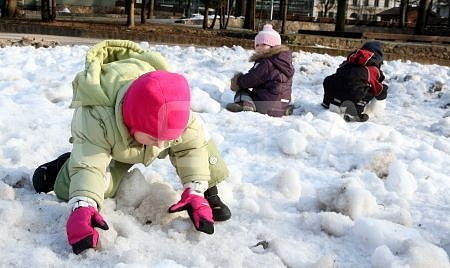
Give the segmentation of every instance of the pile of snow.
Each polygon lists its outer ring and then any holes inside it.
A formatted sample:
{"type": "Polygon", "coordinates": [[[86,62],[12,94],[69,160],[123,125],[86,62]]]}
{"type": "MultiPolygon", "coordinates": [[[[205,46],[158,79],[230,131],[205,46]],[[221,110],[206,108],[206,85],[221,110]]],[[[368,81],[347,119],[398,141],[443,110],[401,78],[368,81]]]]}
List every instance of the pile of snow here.
{"type": "Polygon", "coordinates": [[[338,115],[321,108],[323,78],[334,72],[344,58],[304,52],[294,52],[295,75],[293,88],[294,116],[275,118],[256,113],[230,113],[224,109],[225,104],[233,100],[233,93],[229,89],[229,80],[235,71],[245,72],[253,65],[247,60],[253,52],[239,47],[205,48],[141,44],[143,47],[158,51],[166,57],[176,71],[188,77],[192,91],[192,108],[203,119],[211,137],[216,142],[230,170],[230,177],[218,186],[221,198],[230,206],[233,214],[231,221],[215,223],[215,234],[208,235],[195,231],[186,213],[167,214],[166,209],[180,198],[181,185],[168,159],[157,160],[149,167],[138,165],[126,178],[116,198],[106,200],[102,214],[111,228],[107,231],[100,230],[100,247],[75,256],[67,242],[65,226],[69,211],[68,206],[53,194],[35,194],[31,184],[31,177],[36,167],[71,149],[69,141],[72,110],[68,108],[72,94],[71,83],[74,75],[84,68],[84,57],[89,45],[61,46],[50,48],[18,47],[8,46],[0,49],[0,197],[1,267],[293,267],[450,267],[448,256],[450,252],[450,223],[448,216],[450,205],[450,92],[450,68],[436,65],[423,65],[413,62],[391,61],[383,65],[389,92],[385,112],[374,112],[369,121],[362,123],[347,123],[338,115]]]}

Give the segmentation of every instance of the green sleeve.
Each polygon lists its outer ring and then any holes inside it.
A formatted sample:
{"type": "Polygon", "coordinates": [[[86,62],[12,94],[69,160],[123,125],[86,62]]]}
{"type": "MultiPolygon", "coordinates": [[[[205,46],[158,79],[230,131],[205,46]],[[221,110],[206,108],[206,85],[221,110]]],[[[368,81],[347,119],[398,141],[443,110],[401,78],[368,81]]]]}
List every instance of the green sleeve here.
{"type": "Polygon", "coordinates": [[[69,199],[78,196],[83,196],[91,198],[96,201],[99,208],[102,207],[105,196],[104,196],[106,189],[105,173],[111,159],[110,155],[102,148],[87,142],[81,143],[74,143],[71,156],[69,163],[69,174],[70,178],[69,195],[69,199]]]}
{"type": "Polygon", "coordinates": [[[73,146],[68,168],[68,174],[70,178],[69,195],[69,199],[78,196],[85,196],[94,199],[100,208],[103,204],[107,184],[105,174],[108,166],[111,160],[111,147],[114,141],[106,129],[104,121],[101,118],[105,116],[105,110],[101,107],[96,108],[94,107],[85,106],[75,109],[72,121],[72,136],[71,140],[73,146]]]}
{"type": "Polygon", "coordinates": [[[206,141],[202,124],[194,115],[192,115],[185,133],[183,134],[181,143],[173,146],[169,150],[169,155],[172,163],[175,167],[180,178],[183,184],[193,180],[203,180],[208,181],[210,187],[214,186],[228,177],[229,171],[217,148],[215,143],[211,140],[206,141]]]}
{"type": "Polygon", "coordinates": [[[182,183],[184,184],[193,180],[204,181],[210,181],[210,173],[208,163],[207,141],[205,139],[204,132],[201,124],[192,113],[188,125],[188,126],[181,137],[181,142],[177,143],[170,147],[169,152],[170,159],[173,165],[176,169],[177,173],[180,178],[182,183]]]}

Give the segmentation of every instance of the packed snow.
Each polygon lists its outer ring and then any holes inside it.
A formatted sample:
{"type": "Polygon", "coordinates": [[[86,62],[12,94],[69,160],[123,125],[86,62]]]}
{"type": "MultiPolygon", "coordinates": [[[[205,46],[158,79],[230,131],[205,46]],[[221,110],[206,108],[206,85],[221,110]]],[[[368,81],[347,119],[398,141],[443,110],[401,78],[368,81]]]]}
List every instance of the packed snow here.
{"type": "Polygon", "coordinates": [[[37,166],[71,150],[69,141],[72,110],[68,108],[72,95],[71,83],[76,73],[83,69],[85,53],[92,45],[65,45],[52,48],[16,47],[0,47],[0,267],[176,267],[272,267],[372,267],[376,268],[397,267],[449,267],[450,237],[450,67],[427,65],[402,60],[388,61],[382,66],[389,89],[385,111],[375,109],[368,122],[347,124],[340,115],[321,108],[323,79],[334,72],[344,57],[302,52],[294,52],[295,74],[293,88],[294,115],[276,118],[253,112],[232,113],[224,109],[226,103],[232,102],[234,94],[229,88],[229,81],[235,71],[246,72],[253,64],[247,60],[253,52],[239,46],[214,48],[151,44],[142,42],[141,47],[161,52],[176,71],[188,77],[192,92],[192,108],[202,119],[212,139],[216,142],[230,170],[230,176],[218,186],[220,196],[230,207],[233,216],[229,221],[216,223],[213,236],[195,230],[186,212],[167,214],[167,208],[179,199],[182,187],[168,159],[157,160],[150,166],[136,165],[115,198],[107,200],[101,212],[111,229],[107,231],[100,230],[100,246],[76,256],[67,241],[65,226],[69,213],[68,203],[57,199],[54,193],[36,194],[31,183],[31,176],[37,166]]]}

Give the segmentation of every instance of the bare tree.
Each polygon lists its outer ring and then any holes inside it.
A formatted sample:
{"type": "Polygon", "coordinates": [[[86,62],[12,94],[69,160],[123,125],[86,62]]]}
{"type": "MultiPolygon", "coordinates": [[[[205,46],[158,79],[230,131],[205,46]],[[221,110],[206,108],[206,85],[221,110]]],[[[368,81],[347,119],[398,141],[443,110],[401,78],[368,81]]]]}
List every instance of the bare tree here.
{"type": "Polygon", "coordinates": [[[229,2],[230,0],[212,0],[212,3],[215,8],[215,13],[211,26],[208,28],[212,29],[214,28],[215,22],[217,18],[218,16],[219,18],[220,29],[226,29],[229,22],[230,15],[233,4],[233,0],[231,0],[231,3],[229,2]]]}
{"type": "Polygon", "coordinates": [[[210,6],[210,0],[205,0],[203,1],[204,5],[204,14],[202,27],[203,29],[207,29],[208,27],[208,13],[210,6]]]}
{"type": "Polygon", "coordinates": [[[188,18],[190,18],[192,14],[191,13],[192,0],[188,0],[187,2],[185,16],[188,18]]]}
{"type": "Polygon", "coordinates": [[[246,10],[247,0],[237,0],[236,3],[236,7],[234,11],[235,11],[235,16],[241,16],[245,15],[246,10]]]}
{"type": "Polygon", "coordinates": [[[17,6],[17,0],[5,0],[3,4],[3,6],[0,6],[1,12],[1,16],[4,17],[16,17],[18,13],[17,6]]]}
{"type": "Polygon", "coordinates": [[[146,4],[146,0],[142,0],[141,3],[141,9],[140,20],[141,24],[145,24],[146,20],[145,14],[146,4]]]}
{"type": "Polygon", "coordinates": [[[217,18],[219,18],[219,24],[220,29],[226,29],[229,22],[229,20],[231,13],[232,8],[234,4],[234,0],[205,0],[205,9],[210,6],[214,7],[215,12],[212,20],[211,25],[207,26],[209,21],[207,15],[204,16],[203,25],[203,29],[214,29],[217,18]]]}
{"type": "Polygon", "coordinates": [[[246,10],[245,15],[244,24],[243,28],[247,29],[256,30],[255,18],[256,14],[256,0],[247,0],[246,10]]]}
{"type": "Polygon", "coordinates": [[[56,18],[57,11],[56,0],[51,0],[51,7],[52,5],[51,12],[51,18],[53,22],[56,18]]]}
{"type": "Polygon", "coordinates": [[[223,21],[222,19],[221,21],[221,29],[226,29],[228,25],[229,21],[232,11],[234,4],[234,0],[225,0],[224,10],[226,10],[226,20],[224,15],[223,21]]]}
{"type": "Polygon", "coordinates": [[[43,22],[46,22],[50,20],[49,17],[49,0],[41,0],[41,18],[43,22]]]}
{"type": "MultiPolygon", "coordinates": [[[[42,0],[41,3],[41,18],[43,22],[53,22],[56,18],[56,0],[42,0]]],[[[17,0],[13,0],[15,1],[17,0]]]]}
{"type": "Polygon", "coordinates": [[[210,26],[207,28],[212,29],[214,29],[216,20],[218,16],[221,17],[222,17],[223,13],[222,2],[224,1],[218,0],[209,0],[209,4],[214,7],[214,16],[210,26]]]}
{"type": "Polygon", "coordinates": [[[127,16],[127,20],[126,25],[128,28],[133,28],[135,27],[134,16],[134,10],[135,0],[126,0],[125,5],[126,3],[126,8],[125,8],[127,16]]]}
{"type": "Polygon", "coordinates": [[[213,19],[210,26],[207,28],[211,29],[214,29],[216,20],[218,15],[219,9],[216,8],[215,10],[213,19]]]}
{"type": "Polygon", "coordinates": [[[402,0],[400,1],[399,12],[400,12],[399,17],[399,23],[398,27],[401,28],[405,27],[406,25],[407,16],[407,12],[409,1],[407,0],[402,0]]]}
{"type": "Polygon", "coordinates": [[[335,27],[335,32],[344,32],[345,30],[345,24],[347,5],[347,0],[337,0],[337,9],[335,27]]]}
{"type": "Polygon", "coordinates": [[[282,0],[282,5],[283,3],[282,10],[282,21],[281,34],[285,34],[286,32],[286,25],[288,9],[288,0],[282,0]]]}
{"type": "Polygon", "coordinates": [[[149,0],[148,3],[147,18],[148,19],[150,19],[154,17],[154,2],[156,1],[152,0],[149,0]]]}
{"type": "Polygon", "coordinates": [[[333,9],[336,5],[336,1],[334,0],[318,0],[316,4],[316,8],[319,10],[321,10],[323,18],[328,16],[328,12],[333,9]]]}
{"type": "Polygon", "coordinates": [[[427,23],[427,20],[430,9],[431,8],[432,0],[420,0],[418,13],[414,34],[419,35],[424,33],[425,27],[427,23]]]}

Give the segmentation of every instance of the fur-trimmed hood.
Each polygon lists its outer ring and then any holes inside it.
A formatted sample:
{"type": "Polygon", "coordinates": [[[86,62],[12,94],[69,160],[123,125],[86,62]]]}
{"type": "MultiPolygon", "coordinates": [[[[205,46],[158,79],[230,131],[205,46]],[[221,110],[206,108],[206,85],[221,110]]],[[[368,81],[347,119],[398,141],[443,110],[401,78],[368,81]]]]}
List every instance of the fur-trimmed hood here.
{"type": "Polygon", "coordinates": [[[249,62],[257,62],[261,60],[267,59],[271,61],[273,65],[287,76],[291,78],[294,74],[294,69],[292,65],[292,53],[289,47],[284,45],[272,47],[263,53],[255,53],[250,57],[249,62]]]}
{"type": "Polygon", "coordinates": [[[269,58],[273,56],[282,53],[280,52],[285,52],[290,51],[289,47],[288,47],[284,45],[280,45],[282,46],[278,46],[272,47],[265,52],[263,53],[255,53],[251,56],[249,60],[250,62],[254,62],[260,59],[269,58]]]}

